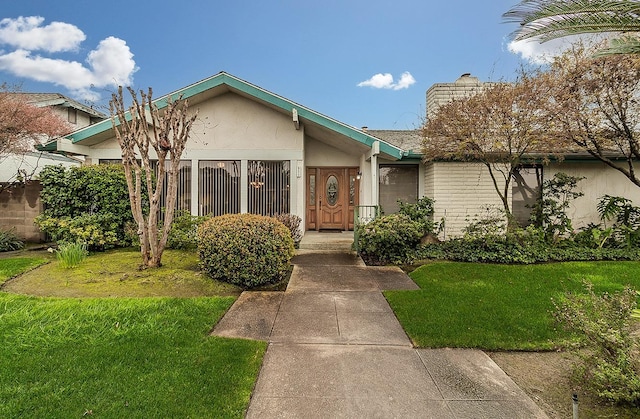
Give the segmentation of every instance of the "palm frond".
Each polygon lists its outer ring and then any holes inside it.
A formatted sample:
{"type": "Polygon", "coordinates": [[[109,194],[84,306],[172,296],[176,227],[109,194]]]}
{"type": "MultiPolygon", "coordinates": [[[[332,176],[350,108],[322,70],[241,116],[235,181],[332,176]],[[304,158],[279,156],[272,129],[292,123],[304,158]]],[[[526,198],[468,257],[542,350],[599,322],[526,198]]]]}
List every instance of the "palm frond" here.
{"type": "Polygon", "coordinates": [[[511,37],[516,41],[536,37],[543,42],[568,35],[588,33],[617,32],[640,32],[640,2],[636,0],[596,0],[524,0],[502,16],[506,22],[519,23],[521,27],[512,33],[511,37]]]}
{"type": "Polygon", "coordinates": [[[598,50],[596,54],[594,54],[594,58],[604,57],[605,56],[619,54],[640,54],[640,39],[634,36],[623,36],[623,37],[609,40],[609,46],[598,50]]]}

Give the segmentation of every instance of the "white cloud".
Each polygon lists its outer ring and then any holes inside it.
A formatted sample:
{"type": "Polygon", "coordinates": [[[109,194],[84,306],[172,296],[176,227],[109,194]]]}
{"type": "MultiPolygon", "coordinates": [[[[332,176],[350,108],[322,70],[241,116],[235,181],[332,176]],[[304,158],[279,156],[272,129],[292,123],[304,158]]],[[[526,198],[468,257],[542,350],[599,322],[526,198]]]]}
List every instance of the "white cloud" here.
{"type": "Polygon", "coordinates": [[[364,81],[357,84],[358,87],[371,87],[379,89],[389,89],[398,90],[405,89],[414,84],[416,81],[412,75],[408,72],[404,72],[401,76],[399,81],[395,84],[393,76],[389,73],[380,73],[376,74],[369,79],[364,81]]]}
{"type": "Polygon", "coordinates": [[[602,42],[607,36],[601,35],[585,34],[587,35],[572,35],[555,39],[542,43],[538,39],[534,38],[520,41],[511,41],[507,46],[509,51],[519,55],[525,60],[531,63],[541,65],[550,63],[553,59],[561,54],[577,42],[582,42],[586,45],[602,42]]]}
{"type": "Polygon", "coordinates": [[[85,37],[83,33],[74,26],[58,22],[39,28],[44,19],[37,17],[17,18],[12,24],[5,23],[6,19],[0,20],[0,42],[20,47],[11,52],[0,52],[0,70],[9,72],[17,76],[54,84],[65,87],[75,95],[88,100],[100,100],[99,94],[91,89],[110,86],[131,85],[133,74],[137,69],[132,53],[124,40],[112,36],[101,41],[96,48],[87,55],[86,64],[76,61],[44,57],[32,52],[39,50],[53,52],[76,49],[85,37]],[[8,42],[4,37],[9,31],[2,33],[5,28],[10,28],[17,34],[28,34],[23,41],[8,42]],[[48,41],[49,36],[57,30],[69,36],[60,35],[67,41],[48,41]],[[54,29],[47,29],[57,24],[54,29]]]}
{"type": "Polygon", "coordinates": [[[0,20],[0,42],[20,49],[24,49],[32,51],[37,50],[41,50],[49,52],[56,52],[77,50],[79,46],[86,38],[85,34],[78,28],[71,24],[60,22],[53,22],[45,26],[41,26],[45,18],[37,16],[19,17],[15,19],[7,18],[0,20]]]}
{"type": "Polygon", "coordinates": [[[393,88],[394,90],[398,90],[407,88],[417,82],[416,81],[415,78],[408,72],[404,72],[401,76],[400,80],[398,82],[393,88]]]}

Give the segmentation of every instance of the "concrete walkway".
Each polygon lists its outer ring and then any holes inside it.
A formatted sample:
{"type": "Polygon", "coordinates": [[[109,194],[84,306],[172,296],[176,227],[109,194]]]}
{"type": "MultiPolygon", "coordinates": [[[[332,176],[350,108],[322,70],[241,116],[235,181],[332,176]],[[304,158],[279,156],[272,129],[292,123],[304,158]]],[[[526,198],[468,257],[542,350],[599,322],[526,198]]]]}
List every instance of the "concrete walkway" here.
{"type": "Polygon", "coordinates": [[[294,259],[294,269],[286,292],[244,292],[215,328],[213,333],[222,336],[267,340],[269,345],[247,414],[248,418],[445,418],[543,418],[547,417],[515,383],[482,351],[458,349],[415,349],[380,291],[394,289],[419,289],[399,268],[366,267],[357,255],[347,252],[326,252],[302,251],[294,259]]]}

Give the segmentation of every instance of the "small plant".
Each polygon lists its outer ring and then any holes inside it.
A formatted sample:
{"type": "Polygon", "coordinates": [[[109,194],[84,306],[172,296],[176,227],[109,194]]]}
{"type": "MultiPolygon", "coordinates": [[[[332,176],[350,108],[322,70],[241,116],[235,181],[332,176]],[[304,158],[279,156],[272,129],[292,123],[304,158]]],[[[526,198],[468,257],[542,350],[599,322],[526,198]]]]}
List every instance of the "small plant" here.
{"type": "Polygon", "coordinates": [[[250,214],[229,214],[209,219],[198,228],[198,250],[201,268],[213,278],[247,288],[254,287],[282,280],[290,269],[290,261],[294,254],[294,245],[289,229],[280,222],[273,218],[250,214]]]}
{"type": "Polygon", "coordinates": [[[507,221],[503,210],[492,205],[486,205],[480,208],[482,212],[479,214],[475,214],[472,219],[467,219],[468,225],[463,230],[465,237],[470,238],[482,238],[486,236],[499,236],[506,233],[507,221]]]}
{"type": "Polygon", "coordinates": [[[17,235],[14,228],[8,230],[4,230],[0,229],[0,252],[13,251],[22,249],[24,247],[24,243],[17,235]]]}
{"type": "Polygon", "coordinates": [[[631,334],[631,319],[637,305],[637,292],[629,287],[618,293],[613,294],[605,293],[601,295],[596,294],[591,283],[585,281],[586,294],[568,293],[560,304],[556,303],[556,319],[567,329],[579,337],[582,349],[577,352],[583,362],[575,370],[576,378],[597,396],[610,402],[640,406],[640,380],[637,355],[637,339],[631,334]]]}
{"type": "Polygon", "coordinates": [[[286,226],[290,230],[292,238],[293,238],[295,247],[298,248],[299,244],[302,239],[303,235],[300,225],[302,220],[298,215],[292,214],[287,213],[285,214],[277,214],[273,217],[275,218],[286,226]]]}
{"type": "Polygon", "coordinates": [[[72,243],[60,243],[56,252],[56,257],[59,262],[61,267],[66,268],[73,268],[80,265],[85,260],[88,255],[87,246],[85,242],[74,242],[72,243]]]}
{"type": "Polygon", "coordinates": [[[623,197],[604,195],[597,204],[597,210],[603,222],[610,221],[614,221],[613,225],[609,227],[610,233],[619,245],[630,248],[640,243],[640,207],[634,206],[631,200],[623,197]]]}

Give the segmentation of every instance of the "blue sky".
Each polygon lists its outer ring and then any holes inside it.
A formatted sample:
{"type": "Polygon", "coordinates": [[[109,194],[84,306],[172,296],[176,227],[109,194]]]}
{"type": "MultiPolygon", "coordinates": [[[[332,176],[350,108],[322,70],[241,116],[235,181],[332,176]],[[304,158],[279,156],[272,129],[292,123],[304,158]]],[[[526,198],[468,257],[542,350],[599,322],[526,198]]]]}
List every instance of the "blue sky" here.
{"type": "MultiPolygon", "coordinates": [[[[139,90],[153,87],[155,98],[220,72],[225,71],[324,114],[356,127],[367,126],[371,129],[412,129],[419,125],[425,110],[425,92],[434,83],[455,81],[462,73],[469,72],[483,80],[511,79],[520,64],[527,62],[518,53],[510,51],[508,35],[515,29],[515,25],[503,23],[501,15],[516,4],[517,0],[464,1],[395,0],[253,1],[127,1],[91,2],[60,0],[22,0],[3,3],[0,19],[0,81],[20,85],[25,92],[59,92],[82,101],[89,100],[105,105],[118,84],[130,84],[139,90]]],[[[537,44],[529,44],[521,53],[539,53],[537,44]]]]}

